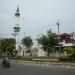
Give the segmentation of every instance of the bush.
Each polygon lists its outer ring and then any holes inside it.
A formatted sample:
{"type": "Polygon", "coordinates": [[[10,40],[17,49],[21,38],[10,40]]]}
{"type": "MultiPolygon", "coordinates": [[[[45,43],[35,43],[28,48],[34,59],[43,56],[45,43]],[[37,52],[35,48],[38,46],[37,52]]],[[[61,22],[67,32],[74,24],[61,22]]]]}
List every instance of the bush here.
{"type": "Polygon", "coordinates": [[[31,61],[33,59],[31,57],[27,57],[17,56],[15,57],[11,57],[10,59],[18,60],[22,60],[31,61]]]}
{"type": "Polygon", "coordinates": [[[69,54],[61,57],[59,57],[59,61],[75,61],[75,54],[69,54]]]}

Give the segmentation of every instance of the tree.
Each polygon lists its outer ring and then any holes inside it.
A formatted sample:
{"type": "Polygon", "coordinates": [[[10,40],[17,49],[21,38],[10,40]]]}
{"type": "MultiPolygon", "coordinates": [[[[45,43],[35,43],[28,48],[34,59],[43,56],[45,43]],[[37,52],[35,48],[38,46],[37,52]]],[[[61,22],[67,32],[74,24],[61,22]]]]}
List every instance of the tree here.
{"type": "Polygon", "coordinates": [[[75,48],[71,47],[64,47],[63,50],[69,53],[74,53],[75,52],[75,48]]]}
{"type": "Polygon", "coordinates": [[[6,54],[7,52],[7,55],[13,55],[13,51],[15,48],[15,43],[16,45],[15,39],[11,38],[6,38],[1,40],[1,45],[2,53],[6,54]]]}
{"type": "Polygon", "coordinates": [[[54,46],[57,46],[58,45],[58,41],[56,33],[52,33],[51,30],[47,31],[47,35],[43,35],[35,40],[39,41],[37,42],[42,45],[43,50],[47,52],[47,56],[49,56],[50,52],[53,50],[54,46]]]}
{"type": "Polygon", "coordinates": [[[27,36],[22,39],[22,44],[27,47],[28,50],[26,51],[30,53],[31,56],[31,49],[30,48],[32,47],[33,43],[33,41],[30,36],[27,36]]]}

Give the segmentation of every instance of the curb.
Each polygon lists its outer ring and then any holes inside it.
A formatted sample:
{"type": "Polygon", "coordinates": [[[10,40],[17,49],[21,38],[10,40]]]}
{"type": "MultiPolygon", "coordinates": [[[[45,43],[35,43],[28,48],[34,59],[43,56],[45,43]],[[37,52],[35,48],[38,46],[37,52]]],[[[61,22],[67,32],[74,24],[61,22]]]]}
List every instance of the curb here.
{"type": "Polygon", "coordinates": [[[11,63],[20,64],[30,65],[43,66],[52,67],[56,67],[69,68],[75,68],[75,63],[62,63],[50,62],[42,62],[30,61],[25,61],[15,60],[11,60],[11,63]]]}

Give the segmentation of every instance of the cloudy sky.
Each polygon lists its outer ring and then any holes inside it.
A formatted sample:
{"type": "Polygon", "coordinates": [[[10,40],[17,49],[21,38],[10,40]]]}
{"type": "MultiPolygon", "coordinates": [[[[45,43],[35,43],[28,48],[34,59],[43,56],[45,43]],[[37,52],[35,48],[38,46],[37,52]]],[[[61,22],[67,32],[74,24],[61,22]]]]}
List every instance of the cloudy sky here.
{"type": "Polygon", "coordinates": [[[36,38],[38,34],[43,33],[45,34],[48,29],[52,29],[52,31],[57,33],[57,27],[56,23],[59,19],[60,25],[60,33],[64,33],[66,32],[68,33],[75,32],[75,0],[0,0],[0,34],[12,34],[13,32],[13,28],[15,25],[15,17],[14,15],[16,11],[17,6],[19,5],[20,9],[21,16],[20,19],[20,28],[21,26],[20,36],[23,37],[25,32],[25,35],[29,35],[33,37],[31,38],[36,38]]]}

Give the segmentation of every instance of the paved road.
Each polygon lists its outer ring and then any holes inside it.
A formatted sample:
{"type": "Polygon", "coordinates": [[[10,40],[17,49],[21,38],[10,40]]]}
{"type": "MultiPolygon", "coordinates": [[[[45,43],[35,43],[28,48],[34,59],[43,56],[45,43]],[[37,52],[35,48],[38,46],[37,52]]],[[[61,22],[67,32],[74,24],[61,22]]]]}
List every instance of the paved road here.
{"type": "Polygon", "coordinates": [[[75,68],[64,68],[60,67],[62,68],[58,67],[53,67],[43,66],[35,65],[31,65],[17,64],[12,64],[12,67],[10,68],[3,68],[0,64],[0,75],[75,75],[75,68]]]}

